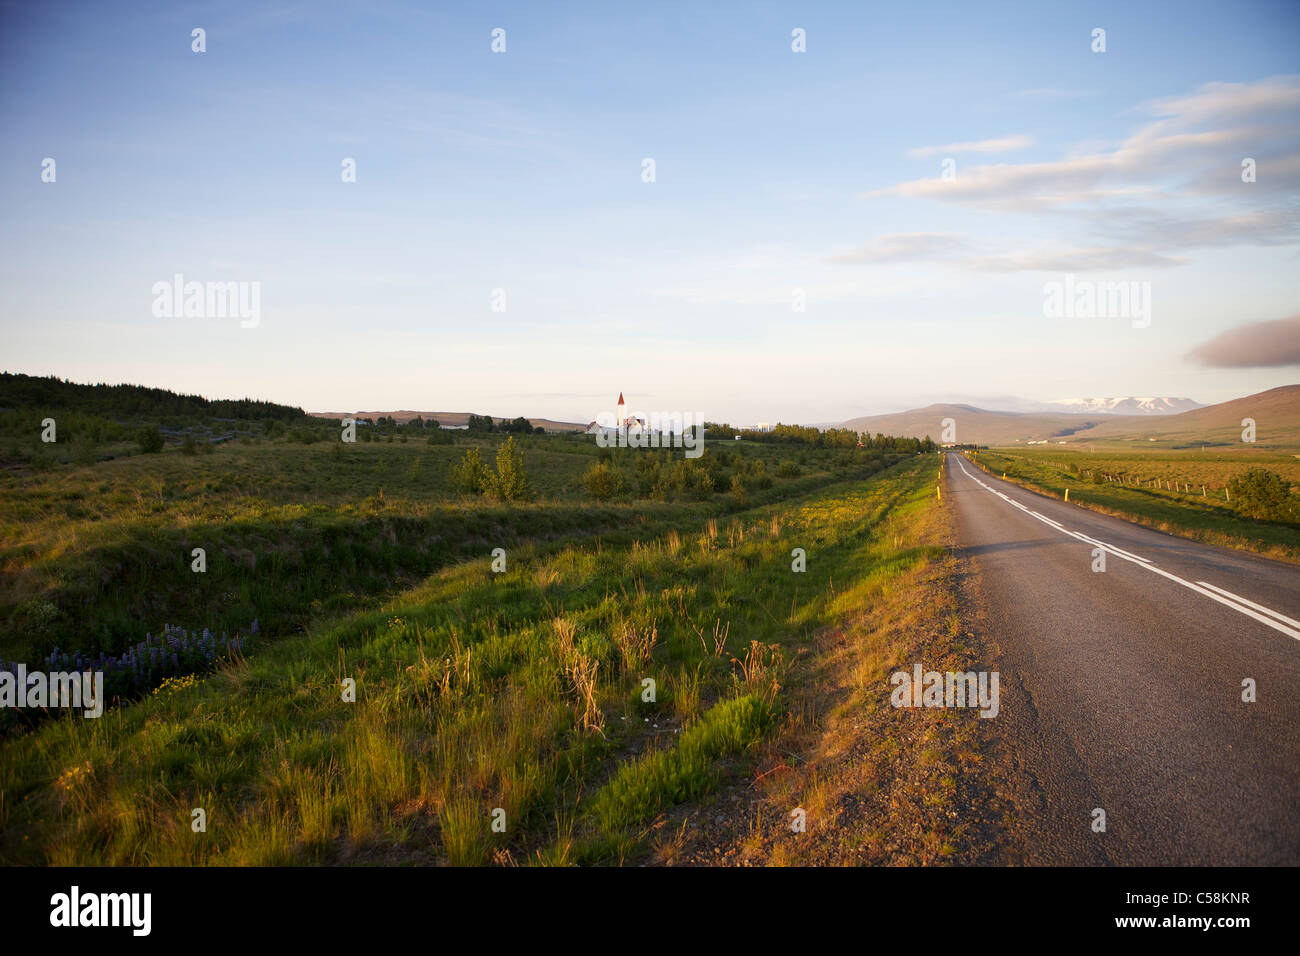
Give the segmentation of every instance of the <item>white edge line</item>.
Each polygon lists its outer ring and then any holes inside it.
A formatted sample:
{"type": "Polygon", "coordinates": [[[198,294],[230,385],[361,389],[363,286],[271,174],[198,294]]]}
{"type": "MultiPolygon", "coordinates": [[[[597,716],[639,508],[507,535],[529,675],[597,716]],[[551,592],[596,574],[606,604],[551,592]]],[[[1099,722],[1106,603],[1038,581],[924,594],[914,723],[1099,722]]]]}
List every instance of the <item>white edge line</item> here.
{"type": "Polygon", "coordinates": [[[1256,603],[1231,592],[1203,581],[1197,583],[1241,604],[1277,619],[1284,623],[1300,629],[1300,622],[1262,605],[1256,603]]]}

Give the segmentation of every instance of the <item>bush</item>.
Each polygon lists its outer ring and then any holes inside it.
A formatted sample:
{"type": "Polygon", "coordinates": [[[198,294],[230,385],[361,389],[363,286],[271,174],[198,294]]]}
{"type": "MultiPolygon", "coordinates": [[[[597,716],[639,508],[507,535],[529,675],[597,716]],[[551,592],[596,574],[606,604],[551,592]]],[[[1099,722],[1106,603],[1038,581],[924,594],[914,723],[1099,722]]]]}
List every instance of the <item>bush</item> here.
{"type": "Polygon", "coordinates": [[[427,440],[427,444],[432,445],[449,445],[454,444],[454,439],[451,431],[436,426],[432,430],[427,440]]]}
{"type": "Polygon", "coordinates": [[[192,434],[187,432],[182,442],[181,450],[183,454],[192,456],[197,454],[197,444],[192,434]]]}
{"type": "Polygon", "coordinates": [[[88,439],[82,439],[72,443],[72,460],[81,465],[92,465],[98,460],[98,449],[94,442],[88,439]]]}
{"type": "Polygon", "coordinates": [[[522,460],[522,450],[518,449],[513,434],[499,447],[496,458],[497,474],[490,477],[489,491],[500,500],[519,500],[527,497],[529,492],[528,483],[522,460]]]}
{"type": "Polygon", "coordinates": [[[688,461],[678,461],[670,464],[664,463],[657,469],[653,493],[655,497],[664,500],[669,500],[686,492],[691,483],[691,467],[688,461]]]}
{"type": "Polygon", "coordinates": [[[626,481],[621,471],[607,462],[598,461],[587,470],[583,477],[583,482],[589,494],[601,502],[623,494],[626,489],[626,481]]]}
{"type": "Polygon", "coordinates": [[[459,462],[453,463],[449,471],[449,483],[454,491],[467,495],[484,494],[488,489],[493,476],[482,460],[478,448],[469,448],[459,462]]]}
{"type": "Polygon", "coordinates": [[[141,452],[146,454],[161,452],[164,445],[163,437],[158,426],[154,425],[141,428],[137,435],[137,443],[141,452]]]}
{"type": "Polygon", "coordinates": [[[785,479],[797,477],[801,474],[801,469],[797,463],[788,459],[782,461],[777,470],[778,477],[785,479]]]}
{"type": "Polygon", "coordinates": [[[730,494],[733,504],[739,508],[743,508],[748,502],[748,496],[740,475],[737,474],[732,477],[730,489],[730,494]]]}
{"type": "Polygon", "coordinates": [[[1251,468],[1245,474],[1234,477],[1228,484],[1228,492],[1241,512],[1254,519],[1273,521],[1289,521],[1295,519],[1296,507],[1295,497],[1291,494],[1288,482],[1280,475],[1262,468],[1251,468]]]}
{"type": "Polygon", "coordinates": [[[698,500],[709,500],[713,495],[715,490],[713,478],[707,469],[701,466],[697,466],[692,469],[690,480],[690,488],[691,496],[698,500]]]}

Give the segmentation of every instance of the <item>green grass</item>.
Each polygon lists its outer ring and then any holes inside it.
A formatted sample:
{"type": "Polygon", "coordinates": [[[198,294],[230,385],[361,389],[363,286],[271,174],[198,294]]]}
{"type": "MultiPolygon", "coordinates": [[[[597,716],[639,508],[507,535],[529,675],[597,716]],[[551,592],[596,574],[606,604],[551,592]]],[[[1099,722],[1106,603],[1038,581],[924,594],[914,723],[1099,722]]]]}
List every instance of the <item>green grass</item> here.
{"type": "Polygon", "coordinates": [[[770,701],[761,696],[751,694],[724,701],[709,710],[682,735],[674,748],[656,751],[620,766],[617,775],[598,791],[589,811],[601,834],[615,834],[648,822],[662,810],[706,793],[719,775],[718,762],[721,758],[740,753],[756,744],[771,725],[773,716],[770,701]]]}
{"type": "MultiPolygon", "coordinates": [[[[863,595],[935,554],[897,534],[897,517],[932,507],[933,458],[911,457],[864,481],[851,459],[805,454],[800,476],[754,491],[748,507],[738,508],[723,494],[711,502],[637,501],[597,507],[562,488],[593,460],[576,445],[535,466],[557,482],[553,496],[522,507],[420,502],[410,486],[386,485],[385,500],[398,517],[388,527],[401,544],[400,518],[447,542],[428,578],[391,596],[322,609],[234,666],[109,711],[100,721],[64,716],[0,743],[0,860],[12,863],[181,864],[616,862],[640,851],[648,821],[675,803],[700,800],[785,718],[783,677],[804,668],[812,636],[850,615],[870,614],[863,595]],[[507,548],[507,572],[492,573],[488,551],[507,548]],[[207,811],[207,833],[191,832],[191,810],[207,811]],[[808,553],[807,573],[790,571],[795,546],[808,553]],[[357,680],[357,703],[341,701],[342,679],[357,680]],[[657,700],[640,699],[646,677],[656,680],[657,700]],[[491,829],[496,810],[504,811],[505,833],[491,829]]],[[[278,526],[300,522],[295,543],[339,521],[355,521],[356,548],[375,537],[381,518],[345,501],[300,505],[272,499],[189,502],[194,511],[270,509],[278,526]],[[306,508],[297,519],[274,509],[306,508]]],[[[322,574],[289,603],[350,588],[347,574],[322,574]]],[[[59,482],[95,480],[57,471],[24,479],[46,505],[59,482]]],[[[329,468],[311,471],[318,445],[291,449],[308,483],[328,481],[329,468]]],[[[205,480],[166,454],[139,468],[176,468],[177,485],[205,480]]],[[[276,470],[253,448],[232,449],[251,469],[276,470]]],[[[364,469],[407,474],[412,458],[395,465],[364,458],[364,469]]],[[[800,454],[797,449],[750,449],[775,461],[800,454]]],[[[401,453],[397,444],[358,451],[357,455],[401,453]]],[[[281,466],[289,448],[268,446],[281,466]]],[[[286,563],[282,582],[304,571],[286,563]]],[[[157,513],[155,530],[167,529],[166,511],[157,513]]],[[[410,456],[448,450],[409,448],[410,456]]],[[[354,495],[371,487],[355,477],[354,495]]]]}
{"type": "Polygon", "coordinates": [[[1090,454],[1083,451],[1045,448],[1010,451],[1003,449],[981,450],[971,459],[993,474],[1056,497],[1063,497],[1068,487],[1072,503],[1207,543],[1258,551],[1283,560],[1300,561],[1300,524],[1258,521],[1242,514],[1227,494],[1228,481],[1255,466],[1279,473],[1294,486],[1300,484],[1300,458],[1286,451],[1257,449],[1112,452],[1090,454]]]}
{"type": "MultiPolygon", "coordinates": [[[[245,632],[255,616],[269,637],[294,633],[319,616],[367,606],[480,549],[612,530],[633,520],[664,521],[692,503],[667,496],[597,505],[589,499],[581,479],[600,451],[584,436],[527,436],[518,439],[535,496],[526,504],[467,503],[448,488],[448,467],[469,447],[480,447],[489,462],[502,438],[460,438],[455,446],[431,446],[421,442],[227,444],[207,455],[187,456],[176,450],[40,471],[11,470],[0,476],[0,564],[6,583],[0,598],[0,659],[38,659],[53,649],[116,652],[168,624],[245,632]],[[193,548],[205,549],[208,569],[202,575],[191,570],[193,548]]],[[[754,504],[818,486],[855,468],[853,453],[752,446],[719,450],[727,456],[770,463],[770,475],[781,460],[805,459],[798,477],[778,478],[768,490],[756,488],[748,495],[754,504]]],[[[677,463],[681,452],[633,452],[616,462],[654,456],[677,463]]]]}

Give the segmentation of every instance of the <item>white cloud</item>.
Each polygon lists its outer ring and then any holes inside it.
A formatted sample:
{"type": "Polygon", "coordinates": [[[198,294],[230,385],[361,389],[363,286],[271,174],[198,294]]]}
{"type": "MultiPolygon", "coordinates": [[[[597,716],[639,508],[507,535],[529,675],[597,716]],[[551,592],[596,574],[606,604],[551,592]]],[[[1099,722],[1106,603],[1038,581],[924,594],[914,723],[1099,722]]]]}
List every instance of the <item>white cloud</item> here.
{"type": "Polygon", "coordinates": [[[917,147],[907,150],[908,155],[917,158],[923,158],[939,155],[953,155],[965,153],[995,153],[1010,152],[1026,148],[1034,144],[1034,138],[1027,135],[1012,135],[999,138],[976,141],[951,143],[946,145],[917,147]]]}
{"type": "Polygon", "coordinates": [[[1121,247],[1089,247],[1045,246],[1022,252],[993,250],[980,243],[952,234],[917,233],[884,235],[857,250],[831,257],[829,261],[844,264],[885,264],[911,262],[938,263],[980,272],[1005,273],[1026,271],[1073,272],[1109,271],[1133,268],[1165,268],[1180,265],[1185,261],[1146,250],[1121,247]]]}
{"type": "MultiPolygon", "coordinates": [[[[1152,118],[1119,143],[1077,145],[1059,161],[958,165],[955,178],[932,177],[907,181],[862,194],[863,198],[888,197],[931,200],[988,213],[1048,217],[1052,235],[1074,244],[1058,252],[990,253],[982,258],[973,247],[950,235],[943,240],[884,236],[862,249],[834,257],[838,263],[950,259],[966,267],[988,271],[1048,268],[1083,268],[1165,267],[1181,263],[1178,251],[1197,247],[1288,244],[1300,241],[1300,213],[1289,199],[1300,187],[1300,76],[1283,76],[1252,83],[1210,83],[1187,94],[1147,101],[1134,109],[1152,118]],[[1241,162],[1248,157],[1256,161],[1256,181],[1243,182],[1241,162]]],[[[923,151],[951,151],[980,144],[952,144],[923,151]]],[[[1016,137],[981,142],[1003,144],[1016,137]]]]}

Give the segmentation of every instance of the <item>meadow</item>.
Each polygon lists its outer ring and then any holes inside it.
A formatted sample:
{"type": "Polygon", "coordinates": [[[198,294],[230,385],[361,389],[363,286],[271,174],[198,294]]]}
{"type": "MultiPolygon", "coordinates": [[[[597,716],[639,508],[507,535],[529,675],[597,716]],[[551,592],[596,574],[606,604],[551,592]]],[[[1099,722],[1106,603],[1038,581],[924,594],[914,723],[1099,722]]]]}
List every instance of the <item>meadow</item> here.
{"type": "Polygon", "coordinates": [[[715,441],[688,469],[679,450],[597,449],[588,435],[517,435],[530,490],[524,501],[467,496],[449,485],[450,466],[474,447],[490,462],[505,436],[462,433],[430,444],[401,429],[344,447],[324,425],[318,442],[253,435],[192,455],[170,444],[160,453],[9,469],[3,478],[4,644],[0,658],[30,659],[53,648],[117,652],[168,625],[260,633],[210,670],[173,675],[90,720],[63,714],[11,722],[0,742],[0,860],[9,863],[193,864],[380,863],[618,863],[644,855],[654,822],[677,806],[700,802],[810,720],[797,698],[819,665],[816,642],[829,630],[917,597],[897,582],[940,559],[944,549],[908,527],[933,511],[934,456],[874,449],[715,441]],[[595,466],[619,473],[619,493],[596,500],[588,476],[595,466]],[[191,570],[191,548],[207,549],[207,571],[191,570]],[[792,569],[794,548],[804,549],[807,570],[792,569]],[[505,569],[492,570],[495,548],[504,549],[505,569]],[[203,809],[206,830],[192,829],[196,809],[203,809]]]}
{"type": "Polygon", "coordinates": [[[971,459],[991,473],[1060,499],[1068,487],[1071,503],[1211,544],[1257,551],[1281,560],[1300,561],[1300,513],[1292,506],[1290,519],[1266,520],[1253,516],[1240,495],[1234,501],[1230,486],[1257,468],[1279,475],[1295,503],[1300,481],[1300,458],[1289,448],[1165,448],[1136,450],[1103,448],[1091,453],[1083,447],[1049,447],[1032,449],[980,448],[971,459]]]}
{"type": "MultiPolygon", "coordinates": [[[[207,455],[184,455],[173,446],[160,454],[130,454],[86,465],[73,462],[45,469],[9,468],[0,474],[0,570],[6,582],[0,600],[0,659],[41,656],[55,648],[114,652],[168,623],[234,632],[258,617],[263,633],[274,635],[299,628],[319,612],[359,607],[487,544],[508,546],[522,539],[609,530],[627,524],[629,502],[639,495],[634,480],[621,501],[594,502],[581,479],[602,452],[581,436],[524,436],[519,442],[532,491],[529,501],[505,504],[475,499],[473,508],[449,485],[449,466],[469,448],[479,448],[490,462],[502,438],[461,434],[450,446],[407,437],[343,445],[334,429],[317,425],[315,442],[252,439],[217,446],[207,455]],[[193,548],[205,549],[207,571],[192,572],[193,548]]],[[[758,501],[792,488],[809,487],[854,464],[849,452],[812,449],[790,454],[804,460],[797,477],[772,479],[783,450],[750,444],[741,450],[724,447],[708,461],[717,477],[768,465],[747,495],[758,501]]],[[[683,506],[671,489],[646,488],[634,521],[664,520],[683,506]]],[[[668,460],[669,453],[626,451],[628,460],[668,460]]]]}

